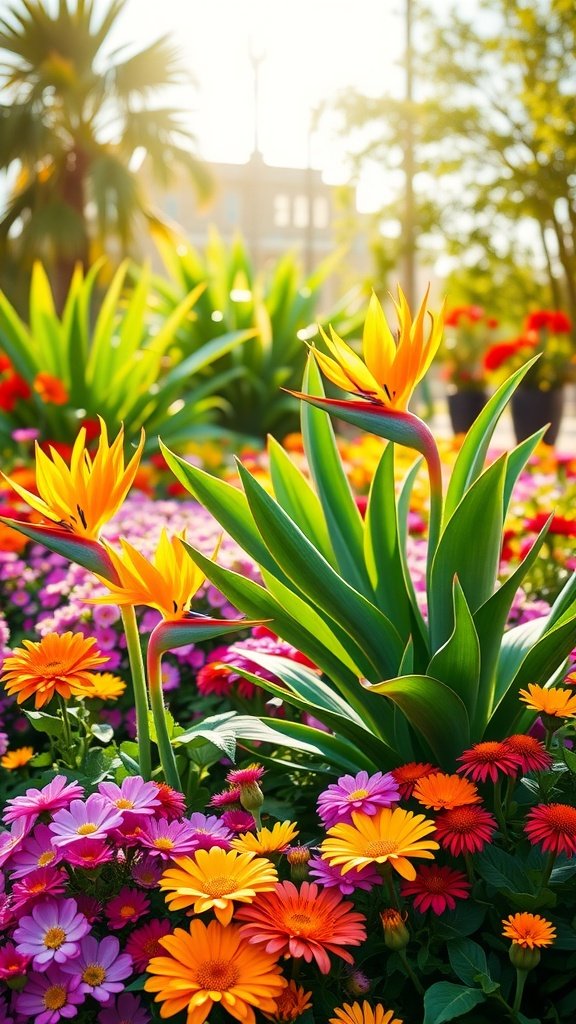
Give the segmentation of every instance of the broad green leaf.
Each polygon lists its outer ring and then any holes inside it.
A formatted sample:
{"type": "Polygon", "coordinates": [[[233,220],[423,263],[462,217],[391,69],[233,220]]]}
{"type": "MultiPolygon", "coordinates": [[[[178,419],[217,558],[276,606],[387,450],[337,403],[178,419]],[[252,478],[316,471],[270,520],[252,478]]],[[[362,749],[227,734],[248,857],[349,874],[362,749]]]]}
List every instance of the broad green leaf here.
{"type": "MultiPolygon", "coordinates": [[[[313,481],[323,508],[326,522],[340,570],[353,587],[370,599],[373,593],[364,562],[363,549],[363,523],[343,468],[329,416],[306,402],[301,403],[301,420],[305,451],[313,481]]],[[[304,376],[303,388],[313,394],[323,396],[322,379],[315,360],[309,356],[304,376]]]]}
{"type": "Polygon", "coordinates": [[[447,945],[449,958],[452,969],[458,978],[466,985],[473,986],[479,974],[488,975],[489,973],[486,955],[482,947],[468,937],[449,941],[447,945]]]}
{"type": "Polygon", "coordinates": [[[0,348],[4,351],[19,374],[29,382],[41,368],[38,362],[34,340],[28,329],[4,294],[0,290],[0,348]]]}
{"type": "Polygon", "coordinates": [[[533,359],[513,373],[509,379],[503,383],[491,397],[468,432],[463,443],[453,468],[445,499],[444,514],[446,521],[451,517],[470,486],[481,474],[496,425],[509,400],[530,367],[537,359],[533,359]]]}
{"type": "Polygon", "coordinates": [[[25,715],[34,729],[39,732],[47,734],[51,736],[61,736],[63,733],[63,723],[62,719],[46,712],[36,711],[24,711],[25,715]]]}
{"type": "Polygon", "coordinates": [[[533,886],[517,857],[495,846],[489,845],[475,856],[475,863],[478,871],[482,878],[497,890],[521,893],[533,893],[533,886]]]}
{"type": "MultiPolygon", "coordinates": [[[[456,576],[453,588],[453,607],[454,625],[453,632],[445,643],[433,656],[426,671],[427,675],[439,679],[453,690],[461,699],[467,711],[470,722],[474,721],[477,703],[480,672],[480,646],[474,622],[464,594],[456,576]]],[[[476,738],[473,731],[472,739],[476,738]]]]}
{"type": "Polygon", "coordinates": [[[545,426],[512,449],[508,456],[506,478],[504,489],[504,515],[506,516],[514,487],[519,477],[543,436],[548,428],[545,426]]]}
{"type": "Polygon", "coordinates": [[[309,599],[311,603],[322,609],[363,646],[374,667],[375,676],[394,676],[402,656],[402,645],[397,632],[389,619],[342,578],[336,572],[308,540],[299,528],[244,467],[239,466],[239,472],[256,525],[271,553],[283,571],[309,599]]]}
{"type": "Polygon", "coordinates": [[[439,764],[452,768],[458,755],[469,745],[470,739],[469,718],[464,704],[459,696],[449,687],[439,680],[425,675],[411,675],[388,680],[368,687],[370,692],[379,693],[391,700],[399,707],[414,729],[426,742],[439,764]]]}
{"type": "Polygon", "coordinates": [[[506,468],[505,454],[489,467],[469,488],[443,530],[432,565],[429,599],[429,613],[432,650],[436,651],[448,638],[453,629],[452,593],[453,579],[456,574],[472,614],[489,598],[495,589],[500,559],[503,518],[503,491],[506,468]]]}
{"type": "Polygon", "coordinates": [[[449,982],[438,982],[429,987],[424,996],[424,1024],[441,1024],[464,1016],[476,1006],[485,1001],[485,994],[479,989],[471,988],[453,984],[449,982]]]}
{"type": "Polygon", "coordinates": [[[335,568],[335,559],[321,503],[304,476],[294,464],[284,449],[271,435],[268,440],[268,452],[271,477],[275,498],[292,520],[296,522],[312,543],[328,562],[335,568]]]}
{"type": "Polygon", "coordinates": [[[118,306],[120,295],[122,291],[128,267],[128,261],[124,260],[116,271],[102,302],[93,330],[90,351],[86,367],[86,377],[87,383],[97,387],[104,381],[109,385],[108,369],[112,346],[114,327],[118,320],[118,306]]]}

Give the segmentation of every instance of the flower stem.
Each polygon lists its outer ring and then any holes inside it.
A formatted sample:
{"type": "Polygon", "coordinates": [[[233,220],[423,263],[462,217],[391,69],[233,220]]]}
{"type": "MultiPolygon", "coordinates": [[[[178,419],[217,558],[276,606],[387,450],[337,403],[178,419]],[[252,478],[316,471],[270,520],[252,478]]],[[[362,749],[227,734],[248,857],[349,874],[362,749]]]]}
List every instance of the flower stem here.
{"type": "Polygon", "coordinates": [[[147,664],[150,701],[161,765],[166,783],[174,789],[181,791],[181,783],[167,726],[161,679],[161,663],[162,653],[151,640],[148,646],[147,664]]]}
{"type": "Polygon", "coordinates": [[[516,969],[516,989],[514,1001],[512,1009],[514,1013],[518,1013],[520,1009],[525,984],[528,973],[526,970],[516,969]]]}
{"type": "Polygon", "coordinates": [[[424,995],[425,990],[420,982],[408,960],[408,959],[404,950],[399,950],[398,954],[406,971],[416,990],[420,995],[424,995]]]}
{"type": "Polygon", "coordinates": [[[555,851],[551,851],[548,855],[546,863],[544,867],[537,894],[539,896],[547,884],[550,879],[557,855],[555,851]]]}
{"type": "Polygon", "coordinates": [[[141,774],[145,780],[150,780],[152,769],[149,724],[149,710],[147,690],[142,653],[134,606],[126,606],[121,608],[121,612],[131,671],[135,709],[136,713],[137,739],[139,750],[139,762],[141,774]]]}
{"type": "Polygon", "coordinates": [[[64,740],[66,745],[66,751],[68,763],[70,767],[76,767],[75,760],[73,756],[72,737],[70,722],[66,706],[66,702],[62,696],[58,693],[58,701],[62,716],[64,740]]]}

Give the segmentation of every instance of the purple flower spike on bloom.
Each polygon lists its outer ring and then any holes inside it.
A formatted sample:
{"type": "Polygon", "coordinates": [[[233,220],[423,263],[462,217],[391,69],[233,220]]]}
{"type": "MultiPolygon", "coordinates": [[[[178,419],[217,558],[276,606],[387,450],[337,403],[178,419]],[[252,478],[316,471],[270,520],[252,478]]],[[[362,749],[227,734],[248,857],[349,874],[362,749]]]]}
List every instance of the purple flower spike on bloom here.
{"type": "Polygon", "coordinates": [[[62,964],[80,954],[80,941],[90,929],[87,919],[83,914],[78,913],[77,904],[74,899],[57,900],[49,899],[34,907],[29,915],[22,918],[14,933],[17,948],[20,953],[33,958],[33,965],[37,971],[45,971],[52,962],[62,964]]]}
{"type": "Polygon", "coordinates": [[[375,814],[379,808],[391,806],[400,799],[399,787],[391,773],[384,774],[379,772],[369,776],[366,771],[360,771],[356,776],[346,775],[338,779],[337,784],[332,784],[319,796],[317,806],[319,815],[325,827],[329,828],[338,823],[352,823],[352,811],[358,811],[371,816],[375,814]]]}
{"type": "Polygon", "coordinates": [[[84,838],[97,839],[104,839],[111,830],[117,827],[122,822],[122,812],[113,806],[106,798],[99,794],[91,794],[86,801],[74,800],[70,803],[70,810],[62,809],[55,814],[52,822],[49,826],[53,834],[53,842],[55,846],[63,846],[84,838]]]}
{"type": "Polygon", "coordinates": [[[82,992],[90,995],[100,1003],[107,1003],[113,994],[123,992],[125,979],[129,977],[133,970],[132,957],[125,953],[120,954],[120,942],[115,936],[106,936],[100,942],[90,934],[81,940],[79,956],[71,963],[63,966],[64,973],[79,977],[82,992]]]}
{"type": "Polygon", "coordinates": [[[99,792],[115,809],[119,810],[125,815],[153,815],[160,804],[157,787],[151,782],[145,782],[140,776],[128,776],[122,782],[121,787],[111,782],[101,782],[98,787],[99,792]]]}
{"type": "Polygon", "coordinates": [[[41,813],[48,811],[53,812],[69,806],[71,800],[83,796],[84,790],[77,782],[69,783],[65,776],[58,775],[47,785],[41,790],[34,788],[28,789],[25,794],[8,800],[3,817],[4,822],[8,824],[22,817],[28,818],[28,824],[33,824],[41,813]]]}
{"type": "Polygon", "coordinates": [[[42,973],[34,973],[28,978],[25,990],[16,995],[16,1010],[24,1017],[33,1020],[34,1024],[55,1024],[63,1018],[68,1019],[77,1015],[77,1006],[84,1002],[85,996],[81,990],[80,979],[63,973],[58,967],[53,966],[42,973]]]}
{"type": "Polygon", "coordinates": [[[111,1002],[101,1009],[98,1015],[98,1024],[149,1024],[151,1018],[147,1010],[143,1008],[140,999],[136,996],[127,992],[121,994],[116,1000],[111,1002]]]}

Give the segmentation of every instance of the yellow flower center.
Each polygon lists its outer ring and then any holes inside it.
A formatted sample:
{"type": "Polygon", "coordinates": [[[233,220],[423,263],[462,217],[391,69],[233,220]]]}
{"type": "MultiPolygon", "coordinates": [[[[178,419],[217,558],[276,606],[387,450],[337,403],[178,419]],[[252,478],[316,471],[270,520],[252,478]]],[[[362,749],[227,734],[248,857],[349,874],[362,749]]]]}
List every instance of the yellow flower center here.
{"type": "Polygon", "coordinates": [[[134,808],[134,803],[128,799],[124,798],[120,798],[114,802],[115,806],[119,809],[130,809],[134,808]]]}
{"type": "Polygon", "coordinates": [[[365,857],[376,858],[382,856],[386,856],[397,852],[397,843],[392,840],[385,840],[381,839],[368,843],[365,852],[365,857]]]}
{"type": "Polygon", "coordinates": [[[66,932],[58,925],[47,930],[44,936],[44,945],[49,949],[59,949],[66,939],[66,932]]]}
{"type": "Polygon", "coordinates": [[[76,832],[80,835],[84,836],[92,834],[97,831],[98,827],[95,823],[87,822],[77,828],[76,832]]]}
{"type": "Polygon", "coordinates": [[[161,850],[172,850],[175,844],[170,838],[166,837],[160,837],[155,839],[153,845],[157,848],[161,850]]]}
{"type": "Polygon", "coordinates": [[[204,886],[207,895],[217,898],[230,893],[232,891],[237,887],[237,880],[228,876],[221,876],[205,881],[204,886]]]}
{"type": "Polygon", "coordinates": [[[43,998],[44,1006],[46,1010],[56,1010],[60,1009],[65,1005],[67,996],[66,988],[62,985],[53,985],[46,989],[43,998]]]}
{"type": "Polygon", "coordinates": [[[34,884],[29,886],[29,893],[39,893],[43,891],[46,887],[45,882],[39,881],[34,884]]]}
{"type": "Polygon", "coordinates": [[[236,967],[227,960],[207,960],[196,968],[195,975],[195,980],[200,987],[206,991],[225,991],[230,989],[236,984],[240,973],[236,967]]]}
{"type": "Polygon", "coordinates": [[[348,801],[350,802],[366,798],[369,795],[366,789],[361,788],[353,791],[348,795],[348,801]]]}
{"type": "Polygon", "coordinates": [[[120,917],[129,918],[133,916],[136,912],[135,906],[127,904],[122,906],[120,910],[120,917]]]}
{"type": "Polygon", "coordinates": [[[53,862],[56,856],[54,851],[48,850],[41,854],[37,861],[37,866],[42,867],[46,866],[53,862]]]}
{"type": "Polygon", "coordinates": [[[106,977],[106,971],[100,964],[91,964],[87,966],[82,975],[82,980],[87,984],[96,987],[102,984],[106,977]]]}

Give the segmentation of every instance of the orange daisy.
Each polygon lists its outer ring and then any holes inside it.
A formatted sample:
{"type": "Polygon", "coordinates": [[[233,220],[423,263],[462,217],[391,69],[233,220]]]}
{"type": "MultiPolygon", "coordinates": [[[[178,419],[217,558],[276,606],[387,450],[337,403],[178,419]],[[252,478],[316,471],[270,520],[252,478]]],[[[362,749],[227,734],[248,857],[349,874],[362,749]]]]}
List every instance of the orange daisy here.
{"type": "Polygon", "coordinates": [[[26,766],[34,756],[34,748],[27,746],[26,747],[18,748],[14,750],[8,751],[0,758],[0,765],[7,770],[13,770],[26,766]]]}
{"type": "Polygon", "coordinates": [[[175,865],[164,872],[159,884],[160,888],[167,893],[165,899],[171,910],[179,910],[192,906],[194,914],[200,914],[209,909],[213,909],[218,920],[225,926],[231,921],[234,910],[234,902],[250,903],[258,892],[272,891],[278,880],[276,869],[270,861],[250,853],[240,853],[235,850],[227,851],[219,847],[213,847],[208,850],[197,850],[193,857],[175,857],[175,865]]]}
{"type": "Polygon", "coordinates": [[[42,371],[37,374],[32,384],[33,389],[46,404],[63,405],[67,403],[69,398],[68,393],[62,381],[58,378],[46,372],[42,371]]]}
{"type": "Polygon", "coordinates": [[[278,852],[283,852],[289,847],[293,840],[299,833],[297,826],[289,821],[275,823],[272,829],[262,828],[255,833],[248,832],[243,833],[231,842],[232,848],[239,851],[256,853],[265,855],[278,852]]]}
{"type": "Polygon", "coordinates": [[[448,774],[437,772],[419,780],[414,788],[413,795],[417,801],[427,808],[436,810],[451,809],[481,802],[481,798],[475,785],[466,779],[454,774],[448,774]]]}
{"type": "Polygon", "coordinates": [[[545,688],[536,684],[529,684],[527,690],[520,690],[521,699],[529,707],[537,712],[558,718],[571,718],[576,717],[576,696],[572,690],[558,687],[545,688]]]}
{"type": "Polygon", "coordinates": [[[403,1024],[402,1020],[394,1016],[394,1010],[387,1010],[379,1003],[372,1008],[365,999],[362,1004],[355,1002],[352,1004],[345,1004],[341,1007],[336,1008],[334,1012],[336,1016],[329,1019],[329,1024],[403,1024]]]}
{"type": "Polygon", "coordinates": [[[395,769],[393,769],[391,773],[399,787],[401,799],[406,800],[412,795],[415,784],[422,778],[438,770],[434,765],[428,762],[409,762],[395,769]]]}
{"type": "Polygon", "coordinates": [[[63,634],[48,634],[39,642],[23,639],[23,647],[14,649],[12,653],[4,662],[1,679],[9,696],[16,694],[19,705],[34,694],[36,710],[42,707],[57,693],[66,700],[73,694],[83,696],[91,689],[92,670],[108,660],[108,656],[99,652],[94,638],[87,638],[78,633],[67,632],[63,634]]]}
{"type": "Polygon", "coordinates": [[[302,986],[298,986],[294,980],[290,980],[286,988],[285,987],[276,1001],[276,1007],[273,1013],[264,1013],[264,1016],[275,1024],[290,1024],[301,1016],[312,1004],[312,992],[306,991],[302,986]]]}
{"type": "Polygon", "coordinates": [[[172,934],[159,938],[160,945],[167,951],[167,955],[152,957],[147,969],[150,976],[145,983],[145,991],[156,993],[155,1000],[162,1004],[160,1014],[164,1019],[187,1009],[187,1024],[202,1024],[208,1017],[215,1003],[219,1003],[231,1016],[245,1024],[255,1024],[254,1007],[264,1013],[274,1013],[277,1000],[287,983],[281,975],[276,956],[245,942],[238,927],[234,925],[223,926],[215,920],[206,925],[198,920],[192,920],[188,931],[178,928],[172,934]]]}
{"type": "Polygon", "coordinates": [[[435,859],[433,851],[439,850],[438,842],[425,838],[435,831],[435,823],[424,816],[399,808],[381,808],[375,815],[371,816],[358,812],[352,812],[353,824],[339,823],[328,830],[327,837],[320,846],[322,857],[332,865],[340,865],[342,874],[374,863],[381,864],[389,863],[402,877],[412,881],[416,876],[416,871],[409,858],[435,859]]]}
{"type": "Polygon", "coordinates": [[[533,949],[551,945],[556,937],[555,927],[548,921],[539,915],[525,912],[521,912],[510,916],[502,921],[504,926],[503,936],[510,939],[516,944],[525,949],[533,949]]]}

